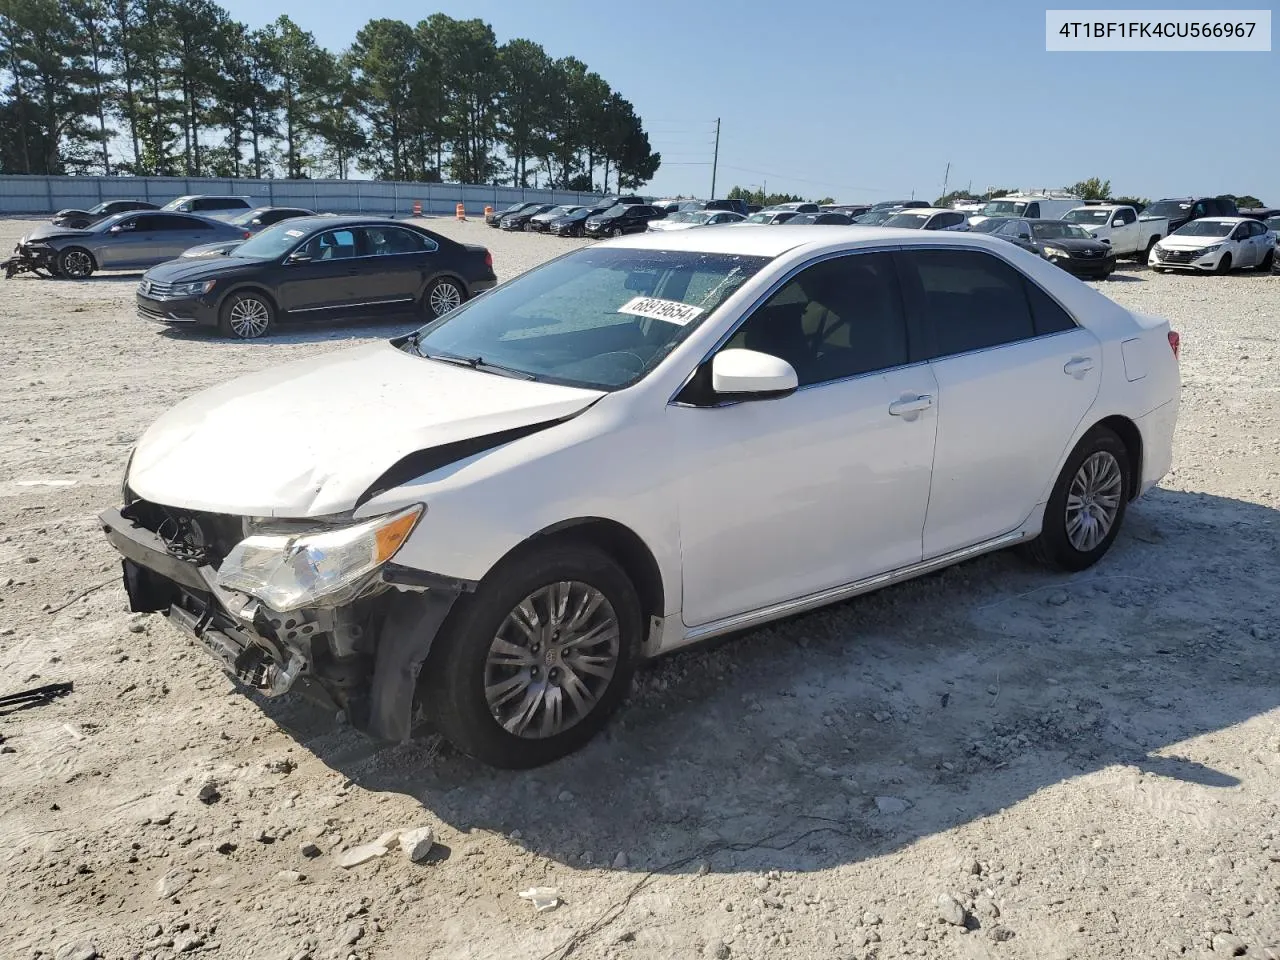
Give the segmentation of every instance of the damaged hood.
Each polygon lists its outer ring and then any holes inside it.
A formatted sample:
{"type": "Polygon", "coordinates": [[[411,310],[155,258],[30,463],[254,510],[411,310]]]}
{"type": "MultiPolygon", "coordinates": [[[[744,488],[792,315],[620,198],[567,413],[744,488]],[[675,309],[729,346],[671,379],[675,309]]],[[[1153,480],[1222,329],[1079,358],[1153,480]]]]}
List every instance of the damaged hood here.
{"type": "Polygon", "coordinates": [[[50,223],[40,225],[32,230],[22,238],[23,242],[43,241],[53,239],[67,237],[90,236],[93,232],[88,230],[74,229],[50,223]]]}
{"type": "Polygon", "coordinates": [[[237,515],[295,517],[321,516],[352,510],[357,500],[388,468],[407,455],[446,444],[563,419],[583,411],[603,394],[597,391],[515,379],[410,355],[384,342],[275,367],[205,390],[178,404],[156,421],[139,440],[129,468],[128,485],[138,497],[169,506],[237,515]]]}

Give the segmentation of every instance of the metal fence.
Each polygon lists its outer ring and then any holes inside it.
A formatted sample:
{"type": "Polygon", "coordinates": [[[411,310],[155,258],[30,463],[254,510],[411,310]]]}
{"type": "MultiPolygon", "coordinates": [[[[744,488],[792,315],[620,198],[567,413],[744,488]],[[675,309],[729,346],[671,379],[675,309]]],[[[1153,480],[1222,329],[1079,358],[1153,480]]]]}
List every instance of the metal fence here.
{"type": "Polygon", "coordinates": [[[422,214],[454,214],[460,202],[468,215],[480,216],[487,205],[499,209],[519,201],[585,205],[597,199],[599,195],[564,191],[464,184],[358,180],[310,180],[140,177],[117,177],[0,175],[0,214],[49,214],[62,208],[86,209],[110,199],[143,199],[161,205],[180,196],[194,194],[247,196],[257,205],[301,206],[321,212],[409,216],[418,204],[422,214]]]}

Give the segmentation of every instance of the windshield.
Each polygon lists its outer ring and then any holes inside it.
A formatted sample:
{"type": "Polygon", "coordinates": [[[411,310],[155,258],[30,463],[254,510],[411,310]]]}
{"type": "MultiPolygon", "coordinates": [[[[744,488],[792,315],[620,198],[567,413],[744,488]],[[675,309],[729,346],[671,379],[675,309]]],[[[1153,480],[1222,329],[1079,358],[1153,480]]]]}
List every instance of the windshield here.
{"type": "Polygon", "coordinates": [[[565,219],[573,221],[584,219],[591,214],[591,210],[588,208],[578,208],[569,213],[565,214],[561,219],[565,219]]]}
{"type": "Polygon", "coordinates": [[[894,227],[916,229],[922,229],[929,220],[932,215],[902,212],[891,216],[884,221],[883,226],[890,228],[894,227]]]}
{"type": "Polygon", "coordinates": [[[572,211],[573,207],[565,205],[552,208],[539,215],[548,218],[556,218],[567,214],[572,211]]]}
{"type": "Polygon", "coordinates": [[[600,215],[603,218],[615,218],[625,214],[629,208],[628,205],[615,205],[600,215]]]}
{"type": "Polygon", "coordinates": [[[521,201],[513,204],[499,212],[505,214],[513,213],[532,205],[526,201],[521,201]]]}
{"type": "Polygon", "coordinates": [[[1162,217],[1175,218],[1185,215],[1191,208],[1191,201],[1160,201],[1150,205],[1144,209],[1142,215],[1148,218],[1158,218],[1162,217]]]}
{"type": "Polygon", "coordinates": [[[1069,211],[1063,218],[1064,221],[1081,224],[1100,225],[1106,225],[1112,214],[1112,210],[1096,208],[1083,208],[1069,211]]]}
{"type": "Polygon", "coordinates": [[[236,247],[231,253],[233,257],[260,260],[268,260],[278,258],[288,252],[307,234],[288,221],[283,221],[265,229],[236,247]]]}
{"type": "Polygon", "coordinates": [[[160,208],[161,210],[170,211],[176,210],[182,205],[190,201],[193,198],[189,196],[185,196],[174,199],[160,208]]]}
{"type": "Polygon", "coordinates": [[[1224,237],[1234,228],[1235,224],[1211,220],[1200,219],[1188,223],[1174,231],[1172,235],[1181,236],[1224,237]]]}
{"type": "Polygon", "coordinates": [[[766,224],[771,222],[772,214],[760,213],[756,213],[746,218],[746,222],[761,224],[766,224]]]}
{"type": "Polygon", "coordinates": [[[109,203],[100,203],[89,209],[87,212],[93,215],[100,215],[106,212],[109,203]]]}
{"type": "Polygon", "coordinates": [[[1007,218],[988,218],[970,227],[971,232],[995,233],[1011,221],[1007,218]]]}
{"type": "Polygon", "coordinates": [[[604,390],[620,389],[642,378],[734,292],[766,264],[769,258],[682,251],[586,248],[529,271],[423,327],[416,337],[420,355],[470,360],[478,366],[502,368],[532,379],[604,390]]]}
{"type": "Polygon", "coordinates": [[[1055,239],[1093,239],[1083,228],[1064,221],[1049,221],[1047,222],[1033,222],[1031,226],[1033,235],[1036,239],[1046,240],[1055,239]]]}
{"type": "Polygon", "coordinates": [[[867,225],[880,225],[889,219],[897,215],[898,211],[890,209],[883,209],[881,210],[874,210],[867,213],[854,219],[855,223],[867,225]]]}
{"type": "Polygon", "coordinates": [[[1027,205],[1025,201],[994,200],[985,203],[979,214],[987,217],[994,216],[1017,217],[1024,215],[1027,205]]]}
{"type": "Polygon", "coordinates": [[[708,215],[705,214],[699,215],[692,212],[677,212],[668,215],[665,220],[670,223],[682,223],[699,222],[706,219],[708,215]]]}
{"type": "Polygon", "coordinates": [[[228,222],[234,225],[241,226],[249,224],[255,218],[266,212],[268,208],[256,208],[230,218],[228,222]]]}

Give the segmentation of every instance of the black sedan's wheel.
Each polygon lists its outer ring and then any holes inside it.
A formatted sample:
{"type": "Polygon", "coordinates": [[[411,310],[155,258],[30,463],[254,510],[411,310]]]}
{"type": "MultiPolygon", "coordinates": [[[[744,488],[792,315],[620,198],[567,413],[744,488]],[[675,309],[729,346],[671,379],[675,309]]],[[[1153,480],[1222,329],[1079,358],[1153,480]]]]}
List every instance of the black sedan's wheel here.
{"type": "Polygon", "coordinates": [[[619,237],[623,235],[623,230],[619,227],[613,227],[609,232],[609,237],[619,237]]]}
{"type": "Polygon", "coordinates": [[[1042,561],[1069,571],[1079,571],[1093,565],[1108,551],[1119,532],[1127,507],[1131,470],[1127,449],[1115,432],[1098,426],[1082,439],[1068,458],[1047,503],[1041,534],[1032,546],[1034,554],[1042,561]]]}
{"type": "Polygon", "coordinates": [[[97,265],[91,253],[87,250],[77,247],[69,247],[59,253],[56,259],[56,273],[73,279],[88,278],[95,270],[97,265]]]}
{"type": "Polygon", "coordinates": [[[266,335],[273,325],[275,317],[274,307],[266,297],[254,292],[242,292],[233,294],[225,301],[220,312],[219,328],[225,336],[241,339],[255,339],[266,335]]]}
{"type": "Polygon", "coordinates": [[[432,282],[424,295],[424,304],[429,319],[437,318],[452,311],[462,304],[467,298],[465,291],[460,283],[450,278],[441,278],[432,282]]]}
{"type": "Polygon", "coordinates": [[[493,766],[517,770],[547,763],[577,750],[604,726],[628,689],[641,637],[642,615],[635,588],[617,562],[591,545],[566,542],[503,562],[482,581],[475,593],[460,598],[434,643],[432,653],[423,669],[424,703],[444,737],[462,751],[493,766]]]}

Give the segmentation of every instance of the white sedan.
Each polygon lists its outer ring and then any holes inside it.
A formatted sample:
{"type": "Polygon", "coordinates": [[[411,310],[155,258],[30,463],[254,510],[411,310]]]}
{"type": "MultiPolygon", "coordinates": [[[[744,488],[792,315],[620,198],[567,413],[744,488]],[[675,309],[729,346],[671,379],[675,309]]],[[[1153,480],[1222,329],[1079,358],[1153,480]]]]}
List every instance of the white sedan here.
{"type": "Polygon", "coordinates": [[[188,397],[143,434],[126,469],[123,506],[101,515],[108,538],[125,557],[125,583],[134,611],[163,611],[245,684],[278,695],[304,675],[366,733],[399,741],[424,717],[464,752],[501,767],[543,764],[586,743],[625,696],[633,669],[643,659],[879,588],[1001,548],[1027,544],[1043,561],[1072,572],[1095,564],[1115,542],[1129,504],[1168,472],[1179,397],[1178,337],[1164,320],[1131,312],[1040,258],[995,238],[942,231],[730,227],[638,235],[575,250],[507,282],[410,335],[274,367],[188,397]]]}
{"type": "Polygon", "coordinates": [[[1245,217],[1233,216],[1201,218],[1188,222],[1153,247],[1147,263],[1158,272],[1174,269],[1225,274],[1234,269],[1251,268],[1269,273],[1275,261],[1277,238],[1264,222],[1245,217]]]}
{"type": "Polygon", "coordinates": [[[740,222],[745,219],[742,215],[732,211],[710,210],[693,210],[673,213],[664,218],[650,221],[648,225],[648,231],[661,232],[684,230],[696,227],[726,224],[740,222]]]}

